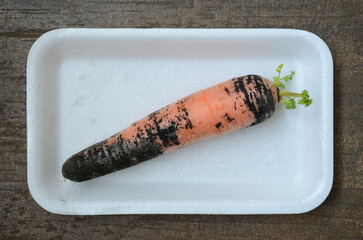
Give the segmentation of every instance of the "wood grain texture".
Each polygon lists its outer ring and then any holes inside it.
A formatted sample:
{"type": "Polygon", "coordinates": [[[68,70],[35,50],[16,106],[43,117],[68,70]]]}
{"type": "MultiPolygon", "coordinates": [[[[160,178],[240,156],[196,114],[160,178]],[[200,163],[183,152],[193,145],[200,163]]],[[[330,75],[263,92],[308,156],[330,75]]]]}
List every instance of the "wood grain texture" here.
{"type": "Polygon", "coordinates": [[[156,1],[138,0],[108,1],[28,1],[24,0],[6,1],[0,0],[0,239],[196,239],[363,239],[363,137],[362,60],[363,2],[359,0],[297,1],[270,1],[258,0],[254,1],[224,0],[215,1],[187,0],[160,0],[156,1]],[[68,27],[93,27],[120,28],[125,27],[152,28],[292,28],[308,30],[320,36],[330,48],[334,58],[334,127],[335,163],[334,183],[332,191],[327,200],[318,208],[305,214],[294,215],[231,216],[221,215],[148,215],[108,216],[64,216],[48,213],[36,204],[30,195],[27,185],[26,164],[26,62],[29,49],[38,37],[49,30],[68,27]]]}

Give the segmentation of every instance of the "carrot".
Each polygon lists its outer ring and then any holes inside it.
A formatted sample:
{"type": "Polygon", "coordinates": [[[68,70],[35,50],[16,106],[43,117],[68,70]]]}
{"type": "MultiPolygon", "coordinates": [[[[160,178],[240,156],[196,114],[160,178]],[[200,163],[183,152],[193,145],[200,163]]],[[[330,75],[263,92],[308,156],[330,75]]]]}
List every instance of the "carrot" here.
{"type": "Polygon", "coordinates": [[[224,134],[263,122],[272,116],[279,101],[285,103],[287,108],[291,109],[296,107],[294,97],[302,98],[301,104],[308,106],[312,103],[306,91],[300,94],[279,90],[278,86],[284,89],[285,85],[281,82],[291,80],[294,72],[284,78],[280,77],[282,65],[276,70],[280,75],[274,78],[274,82],[257,75],[249,75],[232,79],[192,94],[157,111],[134,123],[126,129],[103,141],[95,144],[72,156],[63,164],[62,172],[64,177],[73,181],[84,181],[111,173],[143,162],[175,149],[203,139],[224,134]]]}

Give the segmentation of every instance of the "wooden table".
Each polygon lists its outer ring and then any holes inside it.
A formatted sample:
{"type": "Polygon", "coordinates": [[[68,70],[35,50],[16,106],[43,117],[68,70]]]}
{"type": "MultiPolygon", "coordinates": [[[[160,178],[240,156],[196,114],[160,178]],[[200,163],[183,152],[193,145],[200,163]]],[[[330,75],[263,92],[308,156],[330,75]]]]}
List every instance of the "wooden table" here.
{"type": "Polygon", "coordinates": [[[0,0],[0,203],[0,239],[144,239],[314,239],[363,239],[363,166],[362,141],[363,137],[362,100],[363,81],[362,76],[362,60],[363,2],[359,0],[351,1],[338,0],[322,1],[239,1],[163,0],[154,2],[142,0],[104,1],[97,0],[91,1],[8,1],[0,0]],[[320,36],[330,48],[334,58],[334,125],[335,135],[334,140],[335,150],[334,185],[328,199],[316,209],[308,213],[297,215],[250,215],[246,216],[226,215],[138,215],[116,216],[64,216],[48,213],[35,203],[30,194],[27,186],[26,127],[26,64],[28,52],[31,46],[38,37],[49,30],[66,27],[121,28],[127,27],[149,28],[291,28],[308,30],[320,36]]]}

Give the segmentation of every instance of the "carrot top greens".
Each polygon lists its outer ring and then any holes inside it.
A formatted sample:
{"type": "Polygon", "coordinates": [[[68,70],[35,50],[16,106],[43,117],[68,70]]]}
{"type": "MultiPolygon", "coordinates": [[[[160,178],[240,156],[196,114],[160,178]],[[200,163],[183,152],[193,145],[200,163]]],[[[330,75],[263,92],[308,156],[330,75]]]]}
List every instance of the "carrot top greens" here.
{"type": "MultiPolygon", "coordinates": [[[[280,102],[284,103],[286,105],[286,109],[294,109],[296,108],[296,104],[295,98],[299,98],[298,102],[297,103],[303,105],[307,107],[312,104],[312,99],[310,99],[309,95],[307,90],[303,90],[302,93],[297,93],[284,90],[279,90],[279,94],[280,102]]],[[[290,79],[291,81],[295,73],[294,71],[291,71],[290,74],[283,77],[281,77],[281,70],[284,64],[280,64],[276,70],[277,73],[278,71],[278,75],[277,77],[273,77],[274,81],[274,84],[279,88],[285,89],[286,84],[290,79]]]]}

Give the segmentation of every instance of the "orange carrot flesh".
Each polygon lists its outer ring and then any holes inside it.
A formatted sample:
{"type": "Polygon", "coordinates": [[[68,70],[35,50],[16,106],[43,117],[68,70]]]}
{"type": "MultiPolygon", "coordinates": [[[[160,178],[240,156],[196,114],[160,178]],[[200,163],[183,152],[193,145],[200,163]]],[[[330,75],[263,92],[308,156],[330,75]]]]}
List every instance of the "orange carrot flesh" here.
{"type": "Polygon", "coordinates": [[[137,164],[153,158],[159,155],[200,140],[234,131],[260,123],[271,117],[275,110],[275,106],[279,101],[279,91],[273,82],[257,75],[249,75],[232,79],[190,95],[157,111],[134,123],[123,131],[72,156],[63,164],[62,172],[64,177],[73,181],[83,181],[108,174],[137,164]]]}

